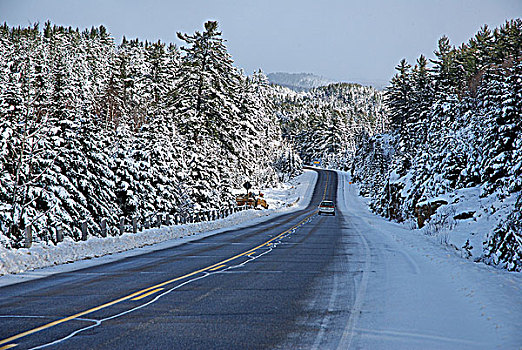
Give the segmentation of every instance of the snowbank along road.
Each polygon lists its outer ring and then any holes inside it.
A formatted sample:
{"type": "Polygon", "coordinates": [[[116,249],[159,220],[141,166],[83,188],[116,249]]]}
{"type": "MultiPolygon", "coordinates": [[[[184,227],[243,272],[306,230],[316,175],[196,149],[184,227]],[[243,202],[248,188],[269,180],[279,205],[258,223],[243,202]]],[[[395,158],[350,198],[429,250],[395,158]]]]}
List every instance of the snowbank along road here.
{"type": "MultiPolygon", "coordinates": [[[[173,247],[108,263],[0,288],[0,349],[50,348],[57,349],[114,348],[222,349],[293,348],[318,349],[379,348],[468,349],[515,348],[522,343],[517,318],[521,311],[520,288],[515,277],[504,274],[498,276],[507,286],[503,291],[512,297],[505,309],[489,304],[487,295],[480,295],[479,291],[462,289],[480,282],[455,280],[455,274],[466,271],[441,268],[440,254],[405,248],[405,244],[422,242],[396,240],[398,229],[390,226],[393,234],[384,232],[388,224],[368,213],[345,174],[321,170],[308,208],[279,216],[250,227],[235,229],[173,247]],[[339,209],[336,216],[317,216],[316,207],[323,198],[336,201],[339,209]],[[512,323],[506,313],[513,312],[512,323]]],[[[456,261],[469,265],[467,261],[450,259],[452,265],[456,261]]],[[[490,270],[477,272],[481,276],[490,270]]]]}

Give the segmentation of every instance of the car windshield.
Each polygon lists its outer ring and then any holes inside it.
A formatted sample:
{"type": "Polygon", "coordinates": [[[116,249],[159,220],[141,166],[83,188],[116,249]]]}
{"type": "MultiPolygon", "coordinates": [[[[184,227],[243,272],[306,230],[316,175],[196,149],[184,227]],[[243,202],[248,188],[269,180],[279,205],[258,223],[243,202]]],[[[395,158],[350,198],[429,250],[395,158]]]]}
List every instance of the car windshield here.
{"type": "Polygon", "coordinates": [[[321,202],[320,206],[323,207],[333,207],[334,205],[335,204],[331,201],[325,201],[321,202]]]}

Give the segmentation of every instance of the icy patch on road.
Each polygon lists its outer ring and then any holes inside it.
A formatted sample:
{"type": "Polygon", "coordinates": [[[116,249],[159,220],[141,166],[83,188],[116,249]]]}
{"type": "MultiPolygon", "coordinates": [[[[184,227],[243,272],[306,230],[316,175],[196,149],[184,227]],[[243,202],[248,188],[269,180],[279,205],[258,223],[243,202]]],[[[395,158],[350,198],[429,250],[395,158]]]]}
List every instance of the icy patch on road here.
{"type": "Polygon", "coordinates": [[[266,210],[248,210],[232,214],[226,218],[215,221],[148,229],[136,234],[126,233],[120,236],[103,238],[97,237],[91,237],[86,241],[76,242],[69,238],[57,245],[42,243],[35,243],[31,248],[11,249],[0,247],[0,275],[8,275],[0,277],[0,286],[15,283],[28,278],[42,277],[54,273],[67,270],[73,270],[122,258],[126,256],[140,254],[148,250],[162,249],[181,244],[189,240],[196,239],[215,234],[234,228],[238,228],[255,224],[285,213],[305,208],[310,202],[317,178],[317,172],[306,169],[303,174],[278,188],[267,189],[263,190],[270,209],[266,210]],[[62,265],[57,268],[35,271],[31,273],[21,274],[28,271],[57,265],[62,265]],[[120,252],[129,252],[125,254],[108,255],[120,252]],[[63,265],[76,261],[83,261],[75,264],[63,265]],[[99,260],[93,258],[105,257],[99,260]]]}

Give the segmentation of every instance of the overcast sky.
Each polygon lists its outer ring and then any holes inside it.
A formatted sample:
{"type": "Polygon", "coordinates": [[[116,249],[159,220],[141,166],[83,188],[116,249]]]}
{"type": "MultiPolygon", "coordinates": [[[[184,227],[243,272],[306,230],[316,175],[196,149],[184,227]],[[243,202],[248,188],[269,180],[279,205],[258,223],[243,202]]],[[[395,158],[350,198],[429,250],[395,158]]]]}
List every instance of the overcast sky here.
{"type": "Polygon", "coordinates": [[[176,31],[189,32],[201,30],[204,22],[209,19],[218,20],[229,50],[237,65],[248,73],[260,68],[267,72],[310,72],[336,80],[384,85],[394,73],[394,68],[403,56],[412,62],[422,53],[430,57],[436,48],[438,38],[445,33],[456,46],[467,40],[484,24],[495,27],[510,19],[522,17],[522,0],[313,0],[184,0],[144,0],[0,0],[0,21],[15,26],[51,20],[57,24],[83,28],[104,24],[119,43],[123,35],[127,37],[179,43],[175,35],[176,31]]]}

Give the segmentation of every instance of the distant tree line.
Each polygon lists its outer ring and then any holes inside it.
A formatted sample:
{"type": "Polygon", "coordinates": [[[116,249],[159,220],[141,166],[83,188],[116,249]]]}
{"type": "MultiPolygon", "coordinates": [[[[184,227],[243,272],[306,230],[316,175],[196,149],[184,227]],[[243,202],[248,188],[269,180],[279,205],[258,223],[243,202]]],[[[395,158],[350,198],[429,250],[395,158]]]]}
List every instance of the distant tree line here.
{"type": "Polygon", "coordinates": [[[337,83],[312,89],[307,92],[296,92],[283,87],[276,88],[275,101],[278,113],[280,117],[283,137],[293,144],[305,164],[311,164],[317,161],[325,168],[349,169],[356,150],[356,146],[362,135],[371,135],[384,132],[389,125],[387,108],[384,103],[383,93],[371,87],[367,87],[356,84],[337,83]]]}
{"type": "Polygon", "coordinates": [[[202,32],[177,35],[185,44],[181,49],[172,44],[125,39],[117,47],[104,26],[83,31],[45,23],[42,31],[38,24],[25,28],[13,28],[5,24],[0,27],[0,240],[7,247],[20,247],[24,227],[32,225],[40,240],[50,240],[49,228],[62,224],[67,235],[79,239],[79,220],[87,220],[91,232],[98,232],[101,218],[115,224],[120,216],[147,216],[157,212],[182,213],[199,208],[216,208],[234,201],[230,191],[248,180],[257,186],[275,185],[301,172],[300,159],[283,139],[270,88],[262,71],[247,77],[234,66],[216,22],[209,21],[202,32]]]}

